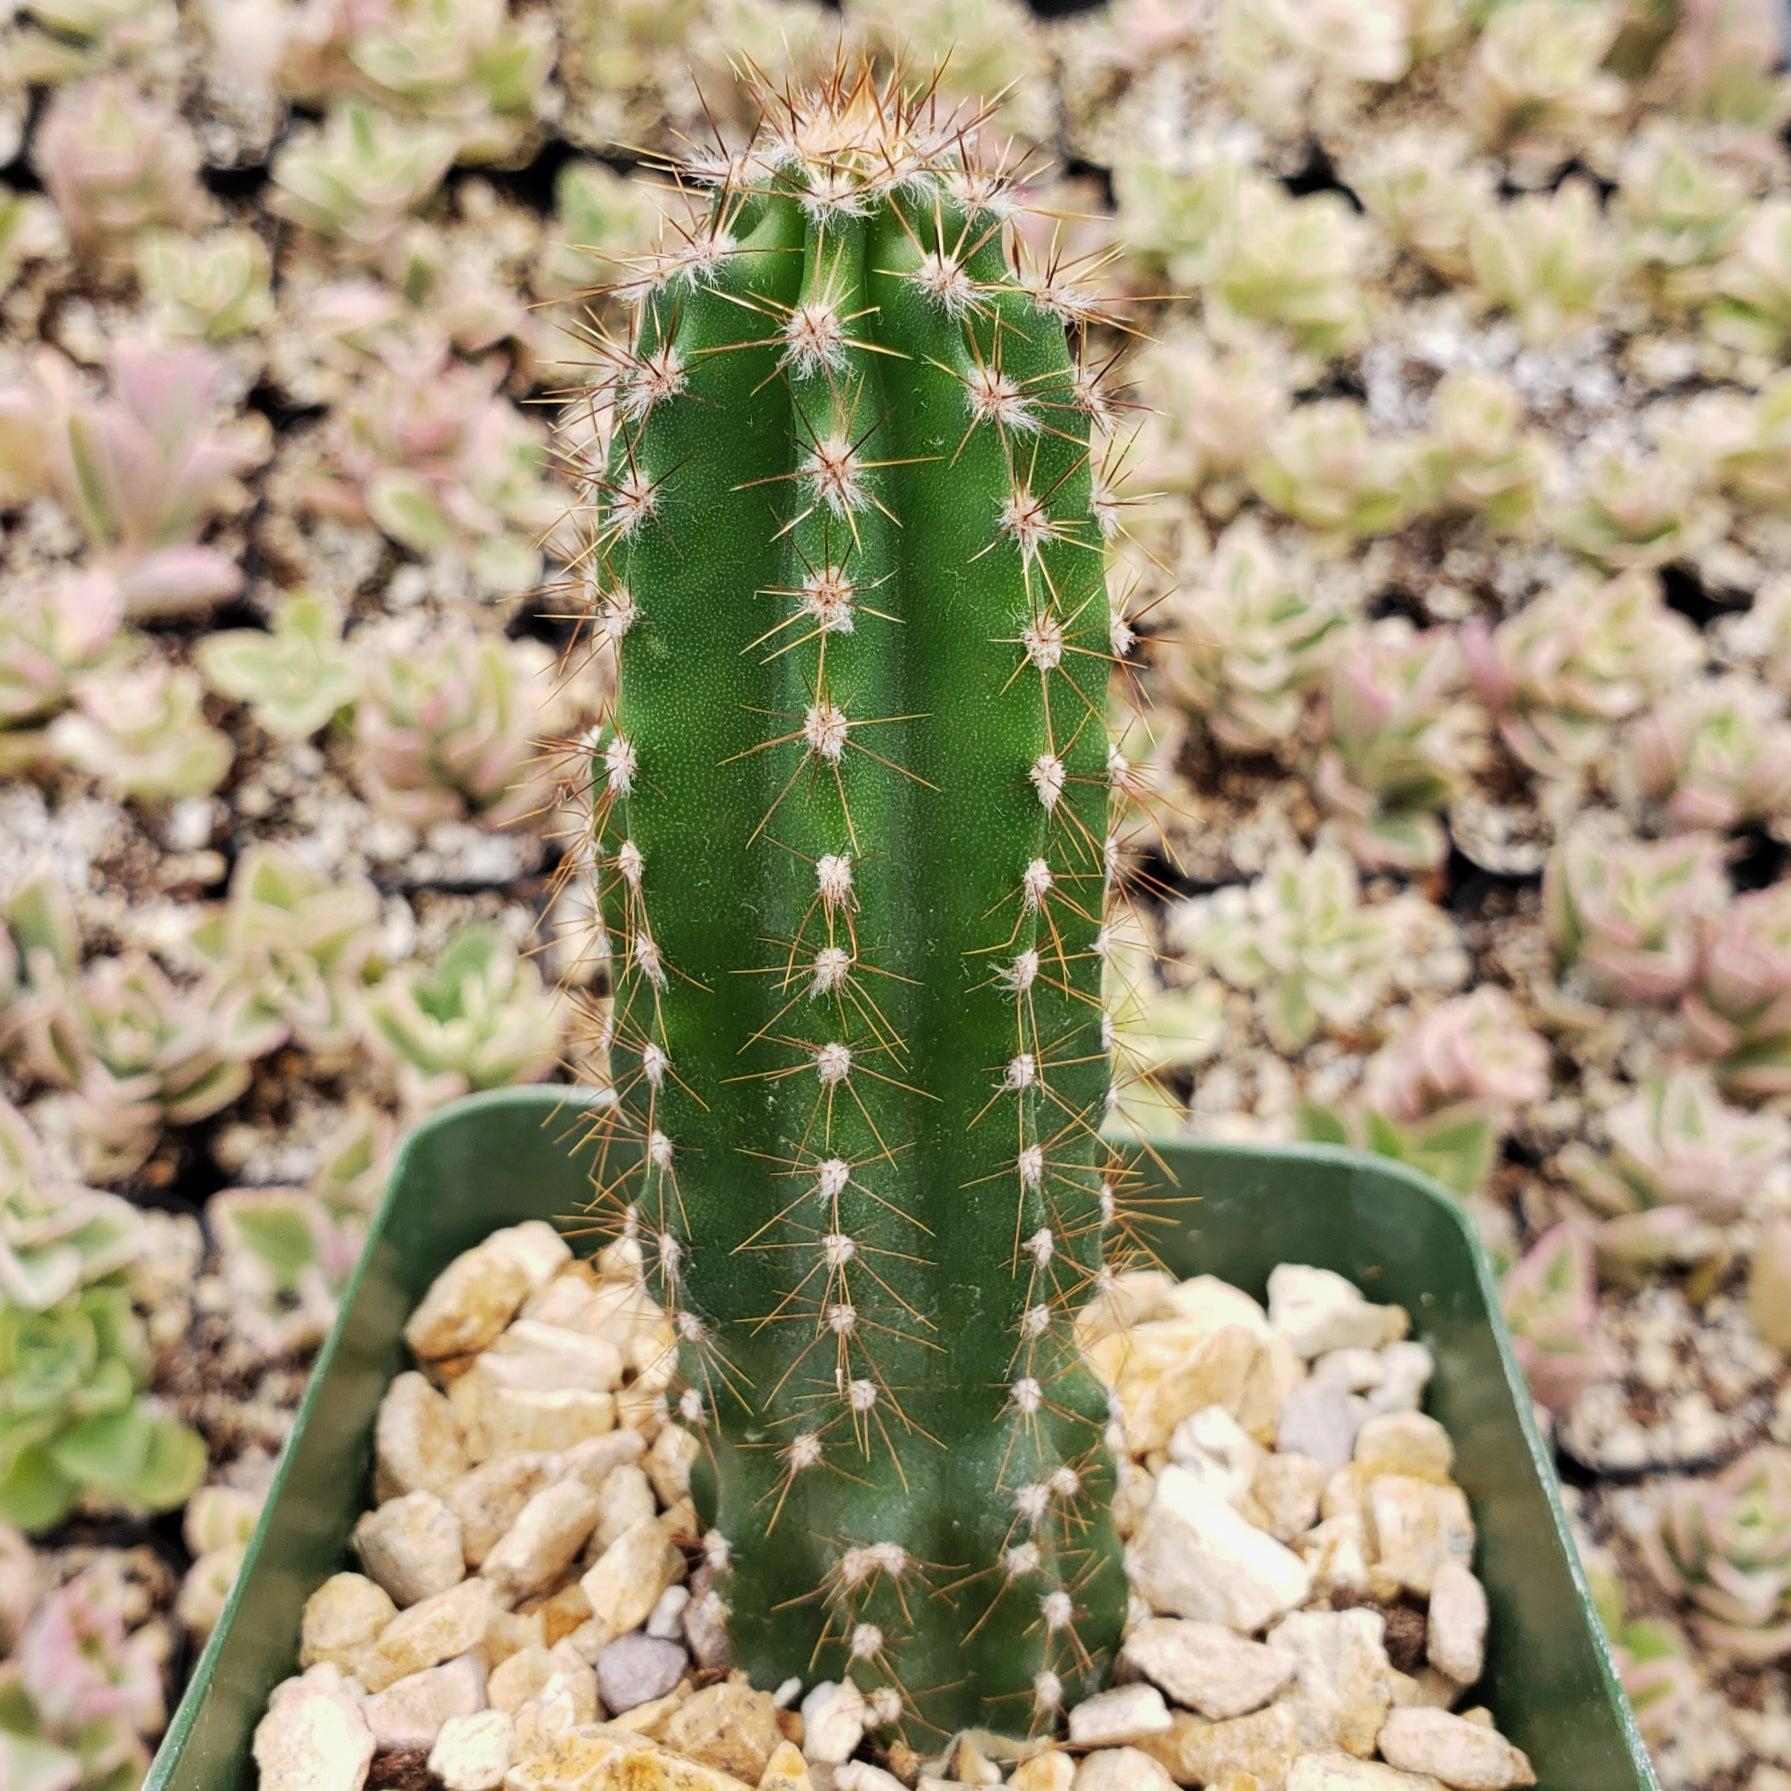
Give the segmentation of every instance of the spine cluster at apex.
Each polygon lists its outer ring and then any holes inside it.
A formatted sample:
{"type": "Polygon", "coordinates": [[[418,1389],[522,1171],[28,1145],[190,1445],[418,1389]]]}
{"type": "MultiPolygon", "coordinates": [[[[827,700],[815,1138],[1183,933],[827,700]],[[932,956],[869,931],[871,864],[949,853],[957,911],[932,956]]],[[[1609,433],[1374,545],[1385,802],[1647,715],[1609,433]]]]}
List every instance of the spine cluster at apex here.
{"type": "Polygon", "coordinates": [[[680,171],[711,190],[705,217],[627,277],[637,322],[627,345],[601,339],[593,406],[608,446],[590,478],[595,629],[618,660],[618,696],[595,749],[595,856],[611,966],[614,1105],[603,1123],[601,1193],[635,1231],[680,1335],[681,1413],[703,1443],[695,1478],[737,1659],[759,1684],[850,1675],[916,1746],[970,1723],[1035,1733],[1103,1675],[1127,1602],[1110,1501],[1106,1398],[1075,1348],[1074,1313],[1098,1292],[1123,1171],[1098,1136],[1112,1093],[1101,981],[1117,855],[1110,810],[1131,779],[1105,728],[1109,671],[1131,640],[1108,606],[1104,543],[1115,518],[1089,449],[1110,420],[1097,369],[1068,349],[1101,319],[1058,266],[1028,278],[1009,269],[1009,178],[976,163],[973,126],[862,72],[835,71],[814,93],[766,95],[766,125],[751,150],[680,171]]]}

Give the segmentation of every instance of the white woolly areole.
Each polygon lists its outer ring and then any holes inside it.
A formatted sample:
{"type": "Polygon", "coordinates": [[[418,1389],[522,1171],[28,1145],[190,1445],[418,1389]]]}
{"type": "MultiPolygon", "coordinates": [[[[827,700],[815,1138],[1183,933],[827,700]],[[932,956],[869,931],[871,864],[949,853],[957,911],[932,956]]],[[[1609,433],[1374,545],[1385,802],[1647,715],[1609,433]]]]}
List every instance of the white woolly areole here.
{"type": "Polygon", "coordinates": [[[820,1438],[811,1432],[805,1432],[794,1438],[785,1448],[783,1453],[787,1464],[792,1472],[799,1472],[817,1465],[823,1457],[823,1446],[820,1438]]]}
{"type": "Polygon", "coordinates": [[[720,1531],[710,1530],[703,1539],[703,1550],[708,1564],[715,1573],[726,1572],[731,1564],[731,1543],[720,1531]]]}
{"type": "Polygon", "coordinates": [[[861,1414],[871,1411],[878,1402],[878,1388],[874,1382],[863,1378],[850,1381],[846,1389],[848,1403],[853,1411],[861,1414]]]}
{"type": "Polygon", "coordinates": [[[701,1393],[697,1389],[691,1388],[686,1390],[680,1395],[678,1403],[679,1416],[687,1425],[700,1426],[704,1418],[704,1407],[701,1393]]]}
{"type": "Polygon", "coordinates": [[[631,365],[623,383],[621,408],[630,421],[640,421],[656,405],[682,393],[687,385],[687,372],[681,355],[674,345],[667,343],[655,350],[638,356],[631,365]]]}
{"type": "Polygon", "coordinates": [[[1035,1377],[1027,1376],[1015,1382],[1010,1390],[1011,1402],[1022,1415],[1029,1416],[1036,1415],[1043,1403],[1042,1387],[1035,1377]]]}
{"type": "Polygon", "coordinates": [[[970,305],[974,297],[974,283],[961,263],[934,250],[924,255],[919,266],[910,277],[923,293],[953,316],[961,315],[970,305]]]}
{"type": "Polygon", "coordinates": [[[828,1233],[821,1238],[822,1256],[829,1266],[836,1269],[844,1267],[852,1261],[857,1251],[856,1243],[850,1237],[840,1233],[828,1233]]]}
{"type": "Polygon", "coordinates": [[[1006,1091],[1018,1091],[1031,1087],[1039,1079],[1036,1057],[1028,1051],[1015,1056],[1006,1067],[1000,1086],[1006,1091]]]}
{"type": "Polygon", "coordinates": [[[612,644],[619,643],[628,632],[639,615],[638,608],[628,587],[618,587],[603,598],[598,611],[597,625],[602,636],[612,644]]]}
{"type": "Polygon", "coordinates": [[[666,987],[667,980],[658,949],[651,935],[643,929],[637,933],[633,943],[632,954],[639,971],[655,987],[662,990],[666,987]]]}
{"type": "Polygon", "coordinates": [[[615,532],[624,538],[632,534],[643,520],[653,513],[657,499],[656,488],[643,469],[630,466],[609,492],[608,515],[615,532]]]}
{"type": "Polygon", "coordinates": [[[651,1087],[657,1088],[661,1086],[669,1064],[667,1053],[656,1043],[648,1042],[641,1048],[641,1071],[651,1087]]]}
{"type": "Polygon", "coordinates": [[[842,518],[863,506],[867,500],[864,484],[864,464],[852,442],[840,435],[831,435],[814,444],[804,458],[800,472],[810,482],[817,500],[825,504],[832,513],[842,518]]]}
{"type": "Polygon", "coordinates": [[[662,1232],[657,1238],[657,1246],[661,1271],[668,1279],[675,1279],[684,1255],[684,1246],[671,1232],[662,1232]]]}
{"type": "Polygon", "coordinates": [[[809,707],[804,719],[803,735],[809,749],[828,762],[837,764],[841,758],[848,736],[849,724],[843,712],[828,701],[809,707]]]}
{"type": "Polygon", "coordinates": [[[699,1344],[707,1340],[708,1334],[707,1328],[699,1316],[689,1311],[677,1314],[675,1325],[679,1335],[684,1341],[694,1344],[699,1344]]]}
{"type": "Polygon", "coordinates": [[[823,1086],[835,1086],[849,1078],[852,1067],[852,1054],[849,1047],[837,1041],[829,1041],[818,1048],[814,1055],[816,1072],[823,1086]]]}
{"type": "Polygon", "coordinates": [[[1063,1686],[1059,1675],[1050,1669],[1043,1669],[1035,1675],[1033,1683],[1035,1705],[1041,1710],[1055,1710],[1061,1707],[1063,1700],[1063,1686]]]}
{"type": "Polygon", "coordinates": [[[623,841],[616,854],[614,862],[619,875],[632,887],[636,889],[640,887],[643,865],[642,853],[633,841],[629,839],[623,841]]]}
{"type": "Polygon", "coordinates": [[[1052,1495],[1061,1500],[1075,1499],[1082,1490],[1082,1478],[1076,1470],[1066,1465],[1056,1470],[1049,1480],[1049,1489],[1052,1495]]]}
{"type": "Polygon", "coordinates": [[[1041,1227],[1023,1243],[1022,1248],[1042,1269],[1055,1258],[1055,1238],[1049,1227],[1041,1227]]]}
{"type": "Polygon", "coordinates": [[[1067,1592],[1059,1588],[1043,1595],[1039,1602],[1040,1612],[1047,1629],[1054,1631],[1065,1629],[1071,1625],[1074,1615],[1074,1602],[1067,1592]]]}
{"type": "Polygon", "coordinates": [[[1028,1188],[1035,1188],[1040,1185],[1043,1176],[1044,1158],[1042,1147],[1035,1144],[1024,1147],[1017,1156],[1016,1165],[1022,1185],[1028,1188]]]}
{"type": "Polygon", "coordinates": [[[1037,977],[1040,961],[1038,951],[1029,948],[1020,953],[999,972],[1001,982],[1017,993],[1024,993],[1032,987],[1037,977]]]}
{"type": "Polygon", "coordinates": [[[849,633],[853,631],[855,586],[842,570],[829,566],[805,575],[802,588],[802,607],[804,612],[815,620],[823,633],[849,633]]]}
{"type": "Polygon", "coordinates": [[[849,981],[852,961],[850,954],[842,947],[828,946],[817,951],[812,968],[811,998],[838,990],[849,981]]]}
{"type": "Polygon", "coordinates": [[[1029,777],[1045,810],[1053,811],[1065,788],[1066,769],[1062,761],[1052,753],[1045,752],[1036,759],[1029,772],[1029,777]]]}
{"type": "Polygon", "coordinates": [[[965,378],[967,405],[976,422],[992,422],[1001,428],[1022,432],[1036,431],[1039,427],[1038,418],[1016,383],[998,369],[986,365],[975,367],[965,378]]]}
{"type": "Polygon", "coordinates": [[[849,1335],[855,1330],[858,1318],[856,1307],[846,1302],[829,1303],[825,1310],[825,1319],[828,1326],[836,1335],[843,1336],[849,1335]]]}
{"type": "Polygon", "coordinates": [[[867,1696],[867,1702],[876,1726],[886,1727],[898,1721],[903,1711],[902,1696],[898,1689],[892,1686],[885,1685],[874,1688],[867,1696]]]}
{"type": "Polygon", "coordinates": [[[874,1659],[882,1653],[884,1646],[884,1633],[880,1627],[871,1623],[859,1623],[852,1631],[849,1644],[849,1652],[854,1659],[874,1659]]]}
{"type": "Polygon", "coordinates": [[[1116,657],[1123,658],[1129,656],[1136,644],[1137,638],[1136,632],[1123,612],[1114,609],[1109,615],[1109,638],[1111,650],[1116,657]]]}
{"type": "Polygon", "coordinates": [[[818,1166],[817,1192],[822,1199],[830,1201],[837,1199],[847,1186],[850,1178],[850,1165],[844,1160],[836,1157],[823,1160],[818,1166]]]}
{"type": "Polygon", "coordinates": [[[1016,1511],[1024,1520],[1035,1525],[1044,1517],[1049,1505],[1049,1490],[1041,1483],[1028,1483],[1016,1489],[1013,1495],[1013,1504],[1016,1511]]]}
{"type": "Polygon", "coordinates": [[[655,1129],[649,1132],[647,1143],[647,1155],[650,1162],[656,1167],[662,1170],[669,1168],[674,1157],[674,1148],[672,1140],[661,1130],[655,1129]]]}
{"type": "Polygon", "coordinates": [[[823,370],[836,370],[844,366],[846,358],[843,326],[834,305],[822,300],[810,299],[797,305],[784,325],[783,364],[794,367],[799,374],[812,375],[823,370]]]}
{"type": "Polygon", "coordinates": [[[843,854],[824,854],[817,862],[816,867],[818,892],[829,910],[837,908],[850,898],[853,887],[853,882],[850,857],[843,854]]]}
{"type": "Polygon", "coordinates": [[[1061,663],[1064,651],[1064,632],[1062,624],[1056,617],[1046,614],[1026,626],[1022,631],[1022,641],[1029,661],[1043,670],[1056,669],[1061,663]]]}
{"type": "Polygon", "coordinates": [[[1051,1311],[1048,1305],[1036,1304],[1023,1313],[1020,1327],[1022,1336],[1029,1340],[1035,1340],[1045,1334],[1049,1329],[1051,1321],[1051,1311]]]}
{"type": "Polygon", "coordinates": [[[1025,905],[1030,909],[1038,909],[1053,886],[1054,879],[1049,866],[1044,859],[1035,859],[1029,863],[1023,875],[1022,886],[1025,905]]]}
{"type": "Polygon", "coordinates": [[[627,795],[632,792],[634,779],[638,768],[638,757],[634,744],[618,733],[610,741],[604,750],[604,762],[609,786],[616,794],[627,795]]]}
{"type": "Polygon", "coordinates": [[[1054,530],[1043,498],[1024,487],[1017,487],[1004,501],[1000,514],[1001,531],[1014,539],[1026,559],[1033,558],[1054,530]]]}
{"type": "Polygon", "coordinates": [[[1020,1578],[1038,1571],[1042,1562],[1041,1552],[1036,1542],[1028,1541],[1009,1548],[1005,1552],[1003,1559],[1004,1570],[1010,1578],[1020,1578]]]}

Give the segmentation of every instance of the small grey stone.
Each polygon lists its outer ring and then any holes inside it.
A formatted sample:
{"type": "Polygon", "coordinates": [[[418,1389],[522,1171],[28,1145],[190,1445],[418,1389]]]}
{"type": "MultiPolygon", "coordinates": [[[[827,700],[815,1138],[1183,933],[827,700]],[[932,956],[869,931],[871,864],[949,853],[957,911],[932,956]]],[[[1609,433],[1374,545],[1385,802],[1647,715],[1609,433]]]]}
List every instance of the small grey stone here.
{"type": "Polygon", "coordinates": [[[1333,1469],[1347,1465],[1351,1461],[1363,1414],[1361,1402],[1338,1387],[1310,1380],[1294,1390],[1283,1406],[1277,1430],[1276,1445],[1278,1452],[1303,1454],[1333,1469]]]}
{"type": "Polygon", "coordinates": [[[713,1570],[705,1564],[693,1578],[690,1585],[690,1597],[682,1612],[681,1623],[685,1642],[698,1667],[707,1672],[726,1671],[732,1664],[731,1644],[725,1627],[720,1600],[713,1590],[713,1570]]]}
{"type": "Polygon", "coordinates": [[[691,1664],[684,1648],[673,1642],[636,1633],[621,1636],[602,1650],[596,1663],[599,1690],[604,1706],[614,1716],[671,1693],[691,1664]]]}

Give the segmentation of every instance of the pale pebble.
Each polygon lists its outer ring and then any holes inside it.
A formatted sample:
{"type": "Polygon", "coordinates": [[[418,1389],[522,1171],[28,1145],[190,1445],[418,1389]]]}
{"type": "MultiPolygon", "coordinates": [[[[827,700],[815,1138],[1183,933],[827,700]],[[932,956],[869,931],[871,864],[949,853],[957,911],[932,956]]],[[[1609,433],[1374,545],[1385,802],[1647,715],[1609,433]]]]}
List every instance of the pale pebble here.
{"type": "Polygon", "coordinates": [[[1427,1777],[1404,1773],[1381,1762],[1358,1759],[1343,1753],[1318,1752],[1304,1755],[1295,1761],[1287,1782],[1287,1791],[1441,1791],[1438,1781],[1427,1777]]]}
{"type": "Polygon", "coordinates": [[[335,1666],[324,1662],[277,1687],[253,1735],[252,1754],[259,1772],[260,1791],[358,1791],[365,1785],[376,1743],[358,1701],[335,1666]]]}
{"type": "Polygon", "coordinates": [[[1453,1559],[1443,1562],[1434,1573],[1427,1615],[1427,1656],[1432,1666],[1460,1686],[1473,1685],[1483,1673],[1489,1616],[1486,1593],[1473,1573],[1461,1562],[1453,1559]]]}
{"type": "Polygon", "coordinates": [[[1392,1696],[1392,1669],[1384,1646],[1385,1620],[1379,1612],[1358,1608],[1342,1611],[1299,1611],[1290,1614],[1268,1633],[1268,1645],[1296,1661],[1295,1679],[1284,1701],[1294,1709],[1297,1740],[1302,1751],[1338,1750],[1364,1759],[1372,1754],[1392,1696]]]}
{"type": "Polygon", "coordinates": [[[1294,1672],[1294,1660],[1265,1644],[1242,1638],[1222,1625],[1175,1618],[1151,1618],[1126,1637],[1121,1657],[1162,1689],[1170,1698],[1213,1721],[1245,1715],[1265,1705],[1286,1685],[1294,1672]]]}
{"type": "Polygon", "coordinates": [[[1170,1733],[1145,1740],[1141,1749],[1162,1764],[1179,1784],[1216,1786],[1249,1777],[1260,1791],[1281,1791],[1296,1751],[1295,1723],[1292,1713],[1285,1704],[1274,1704],[1263,1710],[1226,1721],[1212,1723],[1180,1711],[1174,1714],[1170,1733]]]}
{"type": "Polygon", "coordinates": [[[664,1744],[681,1754],[755,1784],[766,1771],[781,1739],[775,1705],[770,1695],[741,1681],[728,1681],[697,1690],[674,1711],[661,1734],[664,1744]]]}
{"type": "Polygon", "coordinates": [[[377,1743],[383,1747],[426,1747],[432,1745],[444,1724],[451,1718],[471,1715],[484,1708],[486,1676],[482,1663],[475,1656],[466,1655],[400,1678],[367,1698],[363,1712],[377,1743]]]}
{"type": "Polygon", "coordinates": [[[422,1375],[413,1371],[397,1375],[380,1402],[375,1423],[374,1499],[378,1503],[419,1490],[442,1494],[464,1475],[470,1465],[457,1419],[447,1399],[422,1375]]]}
{"type": "Polygon", "coordinates": [[[467,1715],[452,1717],[443,1726],[428,1756],[428,1769],[441,1783],[443,1791],[498,1791],[513,1759],[515,1740],[514,1726],[508,1714],[494,1708],[467,1715]]]}
{"type": "Polygon", "coordinates": [[[1140,1683],[1116,1687],[1083,1699],[1069,1709],[1068,1734],[1071,1745],[1087,1747],[1129,1745],[1146,1736],[1168,1732],[1172,1722],[1161,1692],[1154,1684],[1140,1683]]]}
{"type": "Polygon", "coordinates": [[[354,1674],[370,1692],[378,1692],[398,1680],[479,1648],[495,1610],[490,1585],[474,1578],[424,1600],[399,1613],[374,1640],[355,1656],[354,1674]]]}
{"type": "Polygon", "coordinates": [[[1379,1736],[1380,1753],[1389,1764],[1409,1773],[1428,1775],[1459,1791],[1507,1791],[1536,1784],[1536,1776],[1525,1754],[1492,1728],[1439,1709],[1400,1708],[1390,1712],[1379,1736]]]}
{"type": "Polygon", "coordinates": [[[1311,1571],[1295,1552],[1251,1524],[1186,1470],[1172,1466],[1158,1476],[1155,1495],[1131,1550],[1132,1583],[1153,1609],[1160,1613],[1222,1623],[1242,1634],[1253,1634],[1304,1601],[1311,1586],[1311,1571]]]}
{"type": "Polygon", "coordinates": [[[415,1357],[425,1362],[480,1351],[492,1342],[517,1311],[530,1291],[529,1272],[520,1258],[498,1247],[498,1233],[454,1259],[436,1278],[405,1324],[404,1339],[415,1357]]]}
{"type": "Polygon", "coordinates": [[[1175,1783],[1167,1769],[1159,1761],[1136,1749],[1130,1747],[1090,1753],[1078,1765],[1073,1783],[1073,1791],[1172,1791],[1175,1783]]]}
{"type": "Polygon", "coordinates": [[[511,1453],[557,1452],[615,1429],[616,1403],[614,1394],[576,1390],[546,1391],[503,1388],[484,1367],[485,1358],[452,1384],[448,1396],[470,1459],[479,1462],[511,1453]]]}
{"type": "Polygon", "coordinates": [[[1475,1531],[1466,1495],[1458,1488],[1398,1474],[1381,1474],[1368,1484],[1368,1502],[1371,1548],[1371,1585],[1379,1581],[1391,1590],[1408,1590],[1425,1596],[1430,1592],[1437,1570],[1449,1559],[1468,1565],[1474,1553],[1475,1531]]]}
{"type": "Polygon", "coordinates": [[[581,1578],[580,1584],[595,1616],[618,1632],[630,1631],[645,1621],[662,1594],[683,1572],[683,1560],[657,1518],[643,1518],[615,1539],[581,1578]]]}
{"type": "Polygon", "coordinates": [[[487,1552],[480,1571],[492,1584],[498,1597],[508,1603],[548,1593],[560,1585],[593,1531],[601,1511],[600,1495],[579,1481],[566,1478],[542,1487],[528,1498],[501,1539],[487,1552]]]}
{"type": "Polygon", "coordinates": [[[1268,1283],[1268,1313],[1271,1326],[1285,1335],[1300,1355],[1308,1360],[1334,1350],[1348,1348],[1377,1348],[1402,1338],[1408,1321],[1401,1308],[1371,1304],[1354,1284],[1332,1270],[1285,1263],[1271,1272],[1268,1283]]]}
{"type": "Polygon", "coordinates": [[[385,1589],[400,1608],[449,1589],[466,1576],[461,1524],[449,1506],[433,1492],[417,1491],[384,1502],[358,1520],[353,1533],[353,1546],[367,1576],[385,1589]]]}
{"type": "Polygon", "coordinates": [[[677,1684],[689,1667],[688,1657],[681,1645],[636,1633],[621,1634],[598,1654],[596,1665],[597,1687],[605,1707],[614,1716],[666,1696],[677,1684]]]}
{"type": "Polygon", "coordinates": [[[302,1670],[326,1662],[345,1669],[359,1651],[379,1635],[398,1613],[394,1602],[385,1590],[358,1572],[341,1572],[324,1581],[307,1599],[302,1616],[299,1662],[302,1670]]]}
{"type": "Polygon", "coordinates": [[[1441,1484],[1450,1484],[1454,1461],[1454,1446],[1440,1422],[1421,1413],[1414,1411],[1371,1416],[1356,1436],[1354,1462],[1368,1479],[1386,1473],[1403,1474],[1441,1484]]]}
{"type": "Polygon", "coordinates": [[[1292,1546],[1318,1523],[1320,1500],[1328,1472],[1323,1463],[1299,1453],[1273,1453],[1265,1455],[1251,1484],[1251,1494],[1263,1514],[1266,1528],[1277,1540],[1292,1546]]]}
{"type": "Polygon", "coordinates": [[[871,1715],[862,1693],[854,1684],[823,1681],[809,1690],[799,1706],[804,1723],[803,1751],[810,1761],[834,1764],[847,1760],[864,1737],[871,1715]]]}

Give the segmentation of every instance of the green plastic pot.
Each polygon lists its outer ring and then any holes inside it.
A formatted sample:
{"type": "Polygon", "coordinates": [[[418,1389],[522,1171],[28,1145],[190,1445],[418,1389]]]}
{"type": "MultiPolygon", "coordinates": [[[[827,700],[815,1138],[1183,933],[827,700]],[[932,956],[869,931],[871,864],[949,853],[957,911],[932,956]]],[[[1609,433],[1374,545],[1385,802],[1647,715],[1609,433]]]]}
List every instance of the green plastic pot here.
{"type": "MultiPolygon", "coordinates": [[[[1487,1675],[1478,1693],[1534,1763],[1543,1785],[1585,1791],[1656,1791],[1656,1784],[1569,1539],[1556,1482],[1500,1318],[1491,1270],[1455,1203],[1426,1179],[1384,1159],[1320,1145],[1277,1149],[1164,1142],[1157,1153],[1188,1202],[1154,1242],[1170,1271],[1214,1273],[1260,1297],[1272,1267],[1290,1261],[1329,1267],[1357,1282],[1373,1299],[1404,1304],[1437,1358],[1428,1407],[1449,1431],[1480,1532],[1480,1572],[1492,1606],[1487,1675]]],[[[375,1411],[388,1383],[406,1364],[400,1329],[415,1302],[449,1260],[496,1228],[526,1219],[575,1217],[588,1188],[579,1140],[582,1097],[549,1087],[476,1095],[436,1114],[409,1134],[334,1328],[320,1356],[241,1574],[150,1771],[145,1791],[242,1791],[254,1782],[249,1743],[272,1687],[294,1671],[302,1606],[312,1589],[348,1563],[348,1535],[368,1496],[375,1411]]]]}

